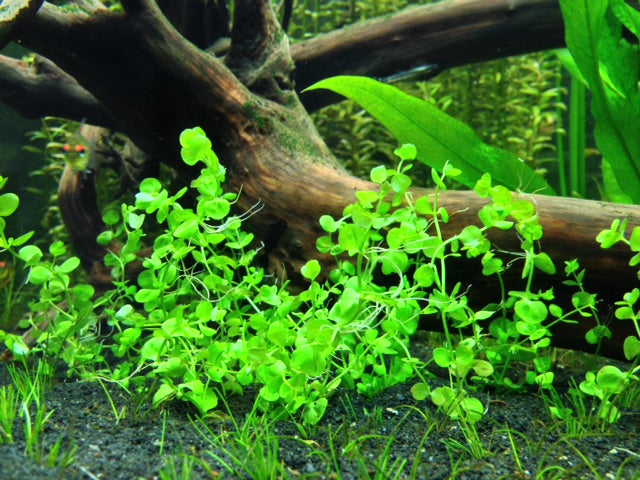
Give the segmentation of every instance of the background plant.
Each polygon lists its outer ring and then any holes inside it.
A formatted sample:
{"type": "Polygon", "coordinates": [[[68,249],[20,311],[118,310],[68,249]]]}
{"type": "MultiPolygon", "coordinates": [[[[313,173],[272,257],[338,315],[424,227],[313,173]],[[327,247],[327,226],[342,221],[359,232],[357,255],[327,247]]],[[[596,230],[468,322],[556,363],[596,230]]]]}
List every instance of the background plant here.
{"type": "Polygon", "coordinates": [[[377,0],[373,2],[352,0],[305,0],[294,3],[291,23],[287,33],[294,40],[305,39],[334,30],[341,27],[374,17],[398,11],[407,6],[411,5],[435,3],[435,0],[377,0]]]}
{"type": "MultiPolygon", "coordinates": [[[[446,113],[470,126],[484,142],[512,152],[540,173],[548,173],[550,182],[561,192],[562,182],[555,165],[556,159],[564,154],[563,125],[565,88],[562,79],[562,66],[553,52],[538,53],[456,68],[441,73],[427,81],[402,82],[395,85],[404,92],[422,99],[446,113]]],[[[323,136],[337,155],[354,174],[364,176],[377,164],[393,165],[392,151],[395,147],[396,141],[382,126],[350,101],[346,100],[338,104],[326,107],[313,116],[323,136]]],[[[419,185],[432,186],[429,169],[416,166],[410,175],[419,185]]]]}
{"type": "Polygon", "coordinates": [[[638,47],[622,37],[623,28],[636,37],[640,37],[640,13],[622,0],[598,0],[594,2],[581,1],[560,1],[566,29],[567,45],[575,63],[568,64],[573,75],[585,84],[591,93],[593,115],[596,120],[595,135],[597,144],[604,157],[602,165],[605,192],[611,197],[623,202],[625,196],[636,204],[640,201],[640,161],[637,156],[640,149],[638,137],[638,109],[640,105],[638,47]]]}
{"type": "Polygon", "coordinates": [[[552,188],[517,157],[506,151],[484,144],[467,125],[447,115],[430,104],[402,92],[396,88],[365,77],[340,76],[323,80],[311,86],[307,90],[322,88],[328,89],[354,100],[364,107],[388,129],[402,143],[414,143],[423,153],[417,159],[441,172],[445,163],[448,161],[461,170],[457,180],[469,187],[473,186],[484,172],[488,172],[504,185],[512,189],[521,188],[530,191],[553,192],[552,188]]]}

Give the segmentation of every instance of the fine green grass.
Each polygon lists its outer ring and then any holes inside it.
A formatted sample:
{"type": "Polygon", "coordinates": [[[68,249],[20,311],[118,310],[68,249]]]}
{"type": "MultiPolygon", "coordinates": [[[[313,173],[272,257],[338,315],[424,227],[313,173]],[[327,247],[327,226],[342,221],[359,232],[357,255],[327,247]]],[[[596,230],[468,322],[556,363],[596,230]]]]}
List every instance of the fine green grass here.
{"type": "MultiPolygon", "coordinates": [[[[185,480],[202,478],[202,471],[210,478],[252,478],[269,479],[292,478],[352,478],[375,479],[419,479],[429,475],[429,459],[434,443],[443,445],[448,455],[449,479],[462,478],[480,466],[486,468],[504,455],[512,460],[512,474],[494,478],[521,478],[554,479],[574,478],[615,479],[639,478],[638,453],[625,448],[625,441],[613,431],[614,424],[603,422],[597,411],[598,402],[584,400],[574,379],[570,380],[566,391],[554,388],[526,394],[538,398],[549,413],[536,420],[538,433],[532,436],[507,423],[496,422],[489,414],[479,424],[465,425],[423,406],[398,404],[392,407],[375,404],[375,398],[365,407],[355,393],[340,393],[332,404],[338,411],[329,424],[305,425],[294,416],[273,417],[260,412],[256,404],[244,414],[223,398],[224,411],[216,416],[195,415],[185,422],[205,440],[206,447],[198,452],[168,450],[164,442],[167,426],[167,412],[133,420],[160,423],[162,434],[157,454],[164,459],[164,466],[157,473],[160,479],[185,480]],[[597,459],[582,450],[583,441],[598,441],[608,439],[626,457],[617,468],[614,477],[602,470],[597,459]],[[287,451],[297,444],[308,460],[324,467],[305,473],[287,465],[287,451]],[[563,464],[562,459],[569,457],[580,460],[572,465],[563,464]],[[563,417],[551,414],[555,409],[572,412],[563,417]],[[407,431],[415,436],[407,449],[407,431]]],[[[56,413],[47,407],[47,394],[52,384],[50,364],[45,359],[34,365],[8,365],[11,383],[0,387],[0,444],[16,443],[16,431],[21,430],[20,440],[26,457],[47,468],[55,468],[62,472],[74,466],[79,443],[59,432],[46,430],[56,413]]],[[[615,399],[618,405],[636,418],[637,400],[640,394],[636,384],[632,384],[615,399]]],[[[135,410],[136,399],[132,397],[130,409],[119,405],[112,421],[116,424],[135,410]]],[[[564,368],[583,367],[583,355],[562,357],[576,362],[564,368]]],[[[116,403],[106,388],[102,400],[106,407],[116,403]]]]}
{"type": "Polygon", "coordinates": [[[12,383],[0,387],[0,444],[13,444],[16,440],[15,429],[21,427],[25,456],[39,464],[52,468],[66,469],[72,465],[77,448],[72,441],[64,441],[61,435],[51,446],[47,448],[44,441],[45,430],[55,412],[47,407],[46,399],[47,391],[51,388],[52,380],[52,366],[44,359],[33,366],[25,364],[13,364],[6,366],[12,383]]]}

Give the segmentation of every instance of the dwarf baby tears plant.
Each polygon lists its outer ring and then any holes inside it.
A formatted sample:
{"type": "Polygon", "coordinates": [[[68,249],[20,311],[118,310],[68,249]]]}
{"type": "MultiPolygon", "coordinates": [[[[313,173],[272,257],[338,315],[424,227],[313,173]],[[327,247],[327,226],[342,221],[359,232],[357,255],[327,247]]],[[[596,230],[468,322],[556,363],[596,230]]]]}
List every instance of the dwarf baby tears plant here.
{"type": "MultiPolygon", "coordinates": [[[[568,314],[547,302],[553,299],[553,292],[534,292],[531,288],[534,270],[555,273],[555,267],[547,255],[537,250],[537,242],[543,235],[532,203],[499,186],[493,186],[489,175],[483,176],[476,186],[476,193],[492,201],[478,213],[481,226],[469,225],[456,235],[446,239],[441,227],[449,221],[449,212],[439,204],[440,193],[446,189],[443,178],[457,176],[458,170],[446,164],[441,175],[433,170],[432,175],[436,188],[434,195],[415,198],[409,190],[412,180],[406,175],[416,154],[415,146],[406,145],[394,152],[401,158],[397,169],[373,168],[370,179],[380,187],[377,191],[357,192],[358,201],[346,208],[342,218],[320,217],[320,224],[328,235],[318,238],[318,250],[335,255],[338,267],[330,276],[332,288],[340,288],[342,293],[329,312],[329,317],[351,326],[355,320],[369,328],[381,328],[389,347],[396,351],[408,350],[406,335],[411,335],[419,315],[437,316],[441,320],[446,342],[433,350],[433,360],[450,374],[450,386],[432,389],[423,381],[413,387],[414,397],[421,399],[428,397],[449,416],[471,425],[482,417],[484,408],[479,400],[471,396],[470,379],[517,387],[507,375],[513,362],[534,362],[530,383],[540,382],[536,374],[545,374],[545,381],[550,382],[551,361],[543,353],[549,342],[549,326],[585,309],[581,304],[568,314]],[[512,263],[521,260],[524,291],[502,291],[502,302],[477,311],[469,307],[463,284],[450,282],[447,276],[447,260],[455,256],[480,257],[485,275],[499,275],[506,266],[485,234],[490,228],[514,229],[522,239],[522,252],[511,252],[512,263]]],[[[420,366],[412,357],[391,357],[399,363],[386,365],[387,376],[370,381],[366,368],[383,371],[386,366],[373,363],[375,357],[365,356],[366,364],[343,379],[354,381],[361,392],[375,393],[378,389],[413,373],[407,365],[420,366]]],[[[378,334],[356,332],[357,348],[365,349],[378,334]]]]}
{"type": "MultiPolygon", "coordinates": [[[[18,209],[19,199],[15,194],[7,193],[0,195],[0,252],[7,252],[13,259],[15,265],[22,264],[28,271],[25,282],[35,289],[34,298],[29,304],[29,314],[20,323],[21,328],[31,328],[31,337],[38,337],[40,343],[35,350],[46,350],[53,358],[59,355],[70,365],[80,365],[99,356],[99,346],[95,343],[81,341],[95,334],[97,318],[93,313],[94,305],[91,300],[95,291],[92,286],[79,284],[71,287],[71,277],[80,265],[80,260],[74,256],[68,256],[66,248],[61,241],[50,245],[47,252],[43,252],[38,246],[26,244],[31,237],[33,231],[15,238],[7,236],[5,232],[6,223],[4,218],[14,213],[18,209]]],[[[0,339],[15,358],[22,358],[30,354],[30,347],[25,342],[22,336],[0,330],[0,339]]],[[[0,177],[0,189],[6,184],[6,179],[0,177]]]]}
{"type": "MultiPolygon", "coordinates": [[[[241,230],[243,216],[229,215],[237,196],[222,190],[225,173],[201,128],[185,130],[180,137],[182,159],[191,166],[201,161],[205,167],[191,185],[197,196],[196,208],[188,208],[179,203],[187,188],[171,196],[157,179],[144,179],[134,205],[123,205],[119,213],[109,212],[104,221],[115,228],[100,235],[99,240],[108,245],[115,237],[123,242],[122,248],[107,255],[106,263],[111,266],[117,289],[104,295],[108,322],[113,331],[111,351],[121,361],[96,373],[127,387],[151,392],[155,405],[176,397],[190,402],[204,414],[216,408],[221,392],[242,393],[246,386],[258,385],[258,407],[288,414],[301,411],[304,422],[316,423],[325,411],[329,397],[341,383],[370,394],[413,376],[417,362],[408,353],[408,337],[416,330],[419,305],[402,283],[391,289],[373,284],[371,273],[377,264],[389,272],[400,272],[409,266],[404,253],[384,255],[371,266],[361,258],[353,264],[341,263],[325,284],[316,280],[321,272],[319,262],[312,260],[302,268],[302,275],[310,282],[308,289],[294,296],[254,264],[256,249],[250,247],[254,236],[241,230]],[[128,284],[124,275],[125,267],[134,261],[145,239],[144,230],[150,220],[162,227],[135,285],[128,284]]],[[[376,227],[363,230],[344,228],[341,244],[329,247],[356,255],[378,242],[378,231],[393,222],[380,213],[376,227]]],[[[396,174],[399,200],[408,186],[402,174],[396,174]]],[[[260,210],[258,205],[244,217],[260,210]]],[[[350,215],[360,208],[352,205],[350,215]]]]}
{"type": "MultiPolygon", "coordinates": [[[[581,392],[598,400],[599,404],[596,422],[603,429],[608,425],[616,422],[621,416],[616,400],[619,395],[633,384],[637,384],[640,380],[638,373],[638,365],[640,361],[640,310],[638,310],[638,301],[640,297],[640,289],[636,287],[624,294],[623,299],[616,303],[615,318],[621,321],[632,322],[636,333],[627,337],[623,344],[623,350],[625,357],[631,364],[630,368],[625,372],[613,365],[606,365],[597,372],[587,372],[585,380],[579,384],[579,388],[581,392]]],[[[635,226],[627,238],[628,219],[621,220],[617,219],[612,222],[610,229],[601,232],[597,238],[602,248],[610,248],[619,243],[627,244],[633,254],[629,262],[630,267],[637,267],[640,263],[640,226],[635,226]]]]}
{"type": "MultiPolygon", "coordinates": [[[[223,191],[225,172],[202,129],[196,127],[180,134],[181,155],[186,164],[204,166],[192,184],[171,195],[158,179],[146,178],[141,184],[134,203],[106,213],[103,221],[111,227],[97,238],[102,245],[119,245],[106,255],[105,264],[111,268],[114,288],[96,299],[89,285],[70,286],[70,274],[80,265],[75,256],[63,261],[64,247],[56,242],[46,258],[39,248],[25,245],[15,254],[29,267],[28,281],[40,289],[39,301],[31,303],[34,315],[49,322],[49,329],[39,337],[39,349],[57,355],[82,377],[114,381],[158,405],[175,397],[190,402],[204,414],[216,409],[221,394],[243,393],[248,386],[257,391],[257,408],[280,415],[300,414],[305,423],[317,423],[327,408],[329,398],[340,385],[368,395],[418,376],[412,391],[417,399],[429,398],[443,413],[462,422],[472,449],[480,445],[474,424],[482,418],[485,407],[474,395],[477,384],[492,384],[518,389],[525,381],[545,387],[553,381],[551,357],[546,353],[550,335],[549,327],[577,315],[592,315],[594,297],[581,290],[581,274],[576,263],[566,270],[578,288],[571,312],[552,304],[553,291],[532,291],[534,272],[555,273],[553,262],[537,246],[543,232],[531,201],[492,183],[490,175],[483,175],[475,187],[478,194],[488,199],[476,225],[468,225],[455,235],[445,236],[443,227],[452,215],[440,203],[445,177],[456,177],[460,171],[446,164],[441,174],[432,169],[435,192],[416,198],[408,174],[417,153],[413,144],[396,149],[399,162],[397,168],[375,167],[369,176],[377,188],[356,193],[357,201],[345,208],[340,219],[325,215],[318,219],[325,234],[317,239],[319,253],[335,255],[336,267],[323,273],[318,260],[310,260],[300,270],[309,287],[296,294],[258,267],[253,236],[242,229],[243,219],[260,211],[260,204],[239,216],[231,213],[238,194],[223,191]],[[466,297],[468,286],[447,276],[448,260],[460,256],[480,258],[484,275],[496,275],[502,290],[499,301],[478,310],[471,307],[466,297]],[[450,376],[448,385],[430,389],[424,363],[410,354],[410,340],[421,316],[432,316],[441,321],[445,342],[433,350],[433,362],[450,376]],[[522,239],[520,252],[503,252],[493,246],[485,234],[491,229],[512,230],[522,239]],[[505,269],[522,267],[523,290],[507,290],[500,277],[505,269]],[[514,363],[530,365],[525,380],[512,378],[512,367],[514,363]],[[132,266],[141,271],[132,283],[125,274],[132,266]],[[195,199],[195,206],[187,206],[182,198],[195,199]]],[[[12,335],[14,353],[26,348],[12,335]]],[[[595,379],[595,385],[605,389],[604,377],[595,379]]],[[[15,246],[15,240],[5,239],[6,248],[15,246]]]]}

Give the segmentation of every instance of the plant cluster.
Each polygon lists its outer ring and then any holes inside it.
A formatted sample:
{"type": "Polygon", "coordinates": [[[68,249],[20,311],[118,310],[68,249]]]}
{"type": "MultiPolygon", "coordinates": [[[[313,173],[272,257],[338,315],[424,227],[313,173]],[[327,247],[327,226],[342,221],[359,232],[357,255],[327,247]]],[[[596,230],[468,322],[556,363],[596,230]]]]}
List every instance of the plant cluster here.
{"type": "Polygon", "coordinates": [[[294,2],[291,25],[287,35],[294,40],[313,37],[359,21],[390,13],[396,12],[409,5],[436,3],[435,0],[377,0],[373,2],[350,0],[306,0],[298,2],[294,2]]]}
{"type": "MultiPolygon", "coordinates": [[[[80,266],[77,257],[67,257],[62,243],[51,244],[48,262],[39,247],[26,244],[30,235],[7,239],[2,228],[1,247],[23,262],[28,271],[28,282],[39,289],[38,300],[30,303],[31,315],[26,323],[41,333],[34,349],[68,364],[69,374],[116,383],[159,405],[175,397],[190,402],[203,414],[215,411],[221,397],[257,387],[256,407],[279,416],[299,415],[305,424],[316,424],[325,412],[330,396],[341,386],[371,396],[392,385],[418,377],[412,391],[417,400],[429,398],[445,414],[461,423],[475,456],[483,455],[475,426],[487,409],[474,393],[484,384],[519,390],[528,383],[553,392],[553,359],[549,350],[551,325],[594,314],[595,296],[584,291],[578,262],[569,262],[564,270],[576,289],[569,312],[555,304],[553,291],[533,291],[531,285],[535,272],[555,273],[554,263],[536,247],[543,233],[531,201],[493,183],[487,173],[477,182],[476,193],[491,200],[479,213],[480,226],[471,225],[447,239],[440,228],[451,216],[439,203],[439,194],[446,189],[444,178],[459,176],[460,171],[446,164],[443,173],[431,170],[436,193],[414,199],[408,174],[418,151],[410,144],[395,150],[400,162],[394,170],[380,165],[369,174],[377,190],[357,192],[357,202],[346,207],[341,218],[322,216],[319,222],[326,234],[317,240],[318,251],[336,257],[336,268],[323,273],[317,260],[310,260],[300,271],[310,285],[296,294],[270,277],[254,261],[259,251],[252,247],[253,236],[242,229],[243,219],[259,210],[259,206],[241,216],[230,214],[238,194],[223,191],[225,172],[201,128],[185,130],[180,138],[182,159],[189,165],[205,164],[191,188],[197,195],[197,205],[191,209],[179,203],[189,190],[186,186],[172,195],[153,177],[142,182],[134,203],[106,213],[103,221],[112,227],[97,238],[103,245],[118,239],[122,247],[107,254],[105,264],[112,269],[114,289],[96,297],[91,285],[71,285],[70,274],[80,266]],[[447,279],[448,259],[461,256],[480,258],[484,275],[497,275],[521,261],[524,289],[502,291],[502,300],[476,311],[469,306],[464,285],[447,279]],[[410,339],[423,315],[437,316],[443,325],[444,341],[428,362],[411,355],[410,339]],[[521,252],[498,252],[485,235],[492,228],[512,230],[523,240],[521,252]],[[430,362],[448,371],[449,385],[431,389],[428,378],[430,362]],[[127,266],[140,260],[144,269],[133,284],[125,276],[127,266]],[[153,241],[153,252],[143,260],[137,256],[146,240],[153,241]],[[526,375],[517,377],[513,365],[528,364],[526,375]],[[162,232],[152,239],[144,237],[148,226],[162,232]]],[[[611,424],[619,418],[614,399],[638,376],[606,366],[580,384],[580,390],[601,400],[601,424],[611,424]]],[[[31,351],[20,336],[2,332],[2,340],[15,357],[25,358],[31,351]]],[[[605,236],[604,247],[624,240],[637,252],[638,230],[627,241],[618,223],[605,236]]],[[[618,317],[638,322],[632,308],[639,296],[635,290],[624,297],[618,317]]],[[[2,216],[10,215],[17,207],[17,196],[5,193],[0,199],[2,216]]],[[[637,360],[639,339],[631,336],[624,345],[628,358],[637,360]]],[[[601,324],[588,334],[595,344],[609,331],[601,324]]],[[[567,417],[572,413],[561,405],[552,413],[567,417]]]]}

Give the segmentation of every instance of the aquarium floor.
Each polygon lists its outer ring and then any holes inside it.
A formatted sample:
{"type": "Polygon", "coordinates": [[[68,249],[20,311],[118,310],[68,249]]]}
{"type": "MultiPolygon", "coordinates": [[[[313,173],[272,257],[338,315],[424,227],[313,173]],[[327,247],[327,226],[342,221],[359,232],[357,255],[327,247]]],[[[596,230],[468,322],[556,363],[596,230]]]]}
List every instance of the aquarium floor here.
{"type": "MultiPolygon", "coordinates": [[[[476,461],[456,447],[456,442],[466,445],[463,433],[456,423],[444,420],[429,401],[418,402],[413,399],[408,385],[394,387],[371,400],[348,391],[332,398],[327,413],[317,428],[308,431],[311,442],[302,442],[301,433],[293,422],[278,422],[273,430],[279,444],[279,460],[290,478],[360,479],[364,478],[473,479],[573,478],[640,479],[640,415],[638,410],[624,412],[622,420],[606,434],[590,434],[580,439],[564,434],[561,427],[556,428],[539,396],[531,394],[482,394],[481,399],[489,406],[485,417],[478,425],[481,440],[489,455],[476,461]],[[438,422],[420,448],[420,444],[429,425],[418,409],[426,410],[429,418],[438,422]],[[520,463],[518,467],[506,428],[512,432],[520,463]],[[400,465],[403,460],[407,460],[401,475],[394,476],[393,464],[400,465]],[[414,476],[409,476],[417,451],[421,453],[414,476]],[[382,474],[382,461],[386,458],[388,475],[382,474]],[[592,463],[598,474],[585,466],[585,459],[592,463]]],[[[46,397],[46,404],[53,414],[45,429],[41,448],[46,452],[61,438],[63,449],[71,445],[77,448],[73,465],[63,470],[40,465],[26,456],[21,420],[15,423],[15,444],[0,445],[0,480],[50,479],[84,479],[126,480],[163,478],[159,473],[172,455],[179,475],[164,478],[181,479],[182,454],[197,456],[209,465],[210,473],[196,465],[190,479],[239,478],[237,474],[229,473],[206,451],[214,449],[195,429],[188,419],[196,416],[186,403],[174,402],[164,411],[135,412],[136,402],[115,387],[109,388],[116,407],[127,412],[118,424],[104,391],[98,383],[69,381],[57,383],[46,397]]],[[[229,397],[228,401],[235,418],[240,421],[249,413],[252,405],[251,394],[241,397],[229,397]]],[[[229,417],[222,415],[206,422],[215,434],[235,431],[229,417]]],[[[0,386],[9,383],[6,366],[0,364],[0,386]]],[[[217,453],[223,460],[230,457],[219,449],[217,453]]]]}

